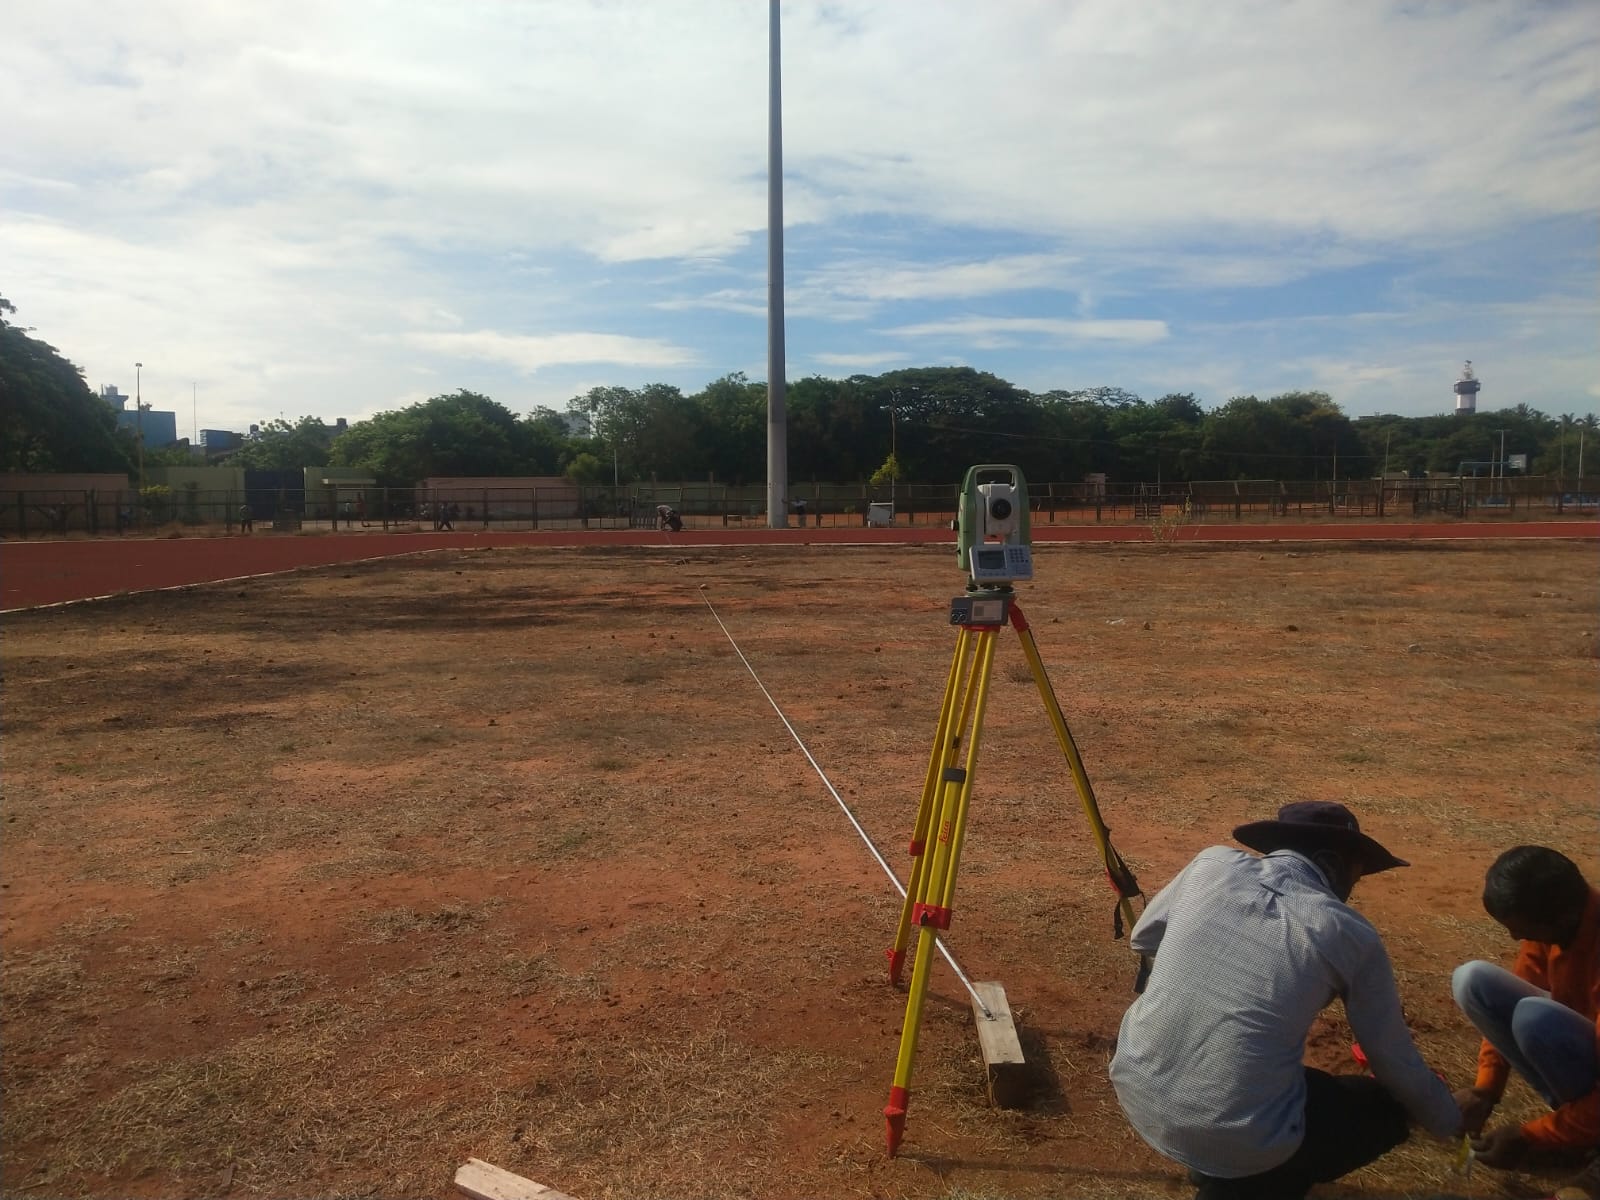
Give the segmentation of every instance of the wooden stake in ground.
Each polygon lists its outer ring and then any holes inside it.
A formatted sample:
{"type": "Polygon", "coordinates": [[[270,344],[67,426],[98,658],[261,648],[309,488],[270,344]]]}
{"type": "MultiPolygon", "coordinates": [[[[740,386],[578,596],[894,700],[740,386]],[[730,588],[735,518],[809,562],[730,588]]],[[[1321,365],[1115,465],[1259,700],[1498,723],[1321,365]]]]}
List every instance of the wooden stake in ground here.
{"type": "Polygon", "coordinates": [[[992,1104],[1002,1108],[1019,1107],[1025,1088],[1026,1063],[1003,986],[997,982],[978,982],[974,984],[973,1013],[986,1069],[988,1093],[992,1104]]]}
{"type": "Polygon", "coordinates": [[[468,1161],[456,1171],[454,1182],[457,1189],[475,1200],[574,1200],[574,1198],[475,1158],[468,1161]]]}

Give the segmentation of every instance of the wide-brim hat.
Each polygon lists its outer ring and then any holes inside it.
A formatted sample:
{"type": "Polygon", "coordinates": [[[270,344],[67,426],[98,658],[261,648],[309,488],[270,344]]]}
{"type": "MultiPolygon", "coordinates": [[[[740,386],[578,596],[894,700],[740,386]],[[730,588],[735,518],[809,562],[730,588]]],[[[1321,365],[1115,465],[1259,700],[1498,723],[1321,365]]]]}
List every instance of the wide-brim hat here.
{"type": "Polygon", "coordinates": [[[1327,848],[1353,855],[1361,861],[1365,875],[1411,864],[1394,855],[1375,839],[1361,832],[1357,817],[1342,804],[1322,801],[1303,801],[1283,805],[1276,819],[1251,822],[1235,828],[1232,836],[1243,845],[1263,853],[1286,849],[1308,852],[1327,848]]]}

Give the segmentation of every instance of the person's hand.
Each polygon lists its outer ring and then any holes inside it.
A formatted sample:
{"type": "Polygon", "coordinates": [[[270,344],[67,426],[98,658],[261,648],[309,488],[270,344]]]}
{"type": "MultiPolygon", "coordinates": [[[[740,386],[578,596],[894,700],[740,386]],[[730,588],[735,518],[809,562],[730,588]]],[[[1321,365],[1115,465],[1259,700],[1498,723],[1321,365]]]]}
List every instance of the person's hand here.
{"type": "Polygon", "coordinates": [[[1496,1101],[1487,1090],[1474,1087],[1459,1089],[1454,1094],[1454,1099],[1460,1111],[1462,1120],[1462,1131],[1469,1134],[1479,1133],[1494,1109],[1496,1101]]]}
{"type": "Polygon", "coordinates": [[[1510,1126],[1498,1129],[1474,1139],[1472,1144],[1477,1162],[1488,1167],[1500,1169],[1511,1169],[1516,1167],[1526,1155],[1530,1145],[1519,1126],[1510,1126]]]}

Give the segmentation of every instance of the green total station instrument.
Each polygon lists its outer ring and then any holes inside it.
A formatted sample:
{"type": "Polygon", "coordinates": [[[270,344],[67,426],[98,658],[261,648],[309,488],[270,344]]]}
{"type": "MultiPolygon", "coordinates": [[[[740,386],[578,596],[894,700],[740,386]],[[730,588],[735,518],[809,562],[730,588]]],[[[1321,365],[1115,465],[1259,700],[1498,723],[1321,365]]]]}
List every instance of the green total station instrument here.
{"type": "Polygon", "coordinates": [[[1024,476],[1015,465],[986,464],[969,467],[963,482],[958,503],[958,560],[968,577],[969,590],[987,587],[1001,587],[1033,577],[1029,507],[1024,476]]]}

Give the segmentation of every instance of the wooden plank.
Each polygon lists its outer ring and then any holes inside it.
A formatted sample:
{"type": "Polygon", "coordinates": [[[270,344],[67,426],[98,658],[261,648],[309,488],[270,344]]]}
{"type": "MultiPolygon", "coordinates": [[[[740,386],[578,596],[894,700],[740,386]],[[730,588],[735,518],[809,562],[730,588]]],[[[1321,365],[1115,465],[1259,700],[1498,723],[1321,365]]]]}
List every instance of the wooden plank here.
{"type": "Polygon", "coordinates": [[[529,1180],[476,1158],[467,1161],[456,1173],[454,1181],[456,1188],[475,1200],[574,1200],[570,1196],[529,1180]]]}
{"type": "Polygon", "coordinates": [[[997,982],[974,983],[973,1013],[986,1069],[989,1095],[992,1103],[1001,1108],[1019,1107],[1026,1092],[1026,1063],[1003,986],[997,982]]]}

